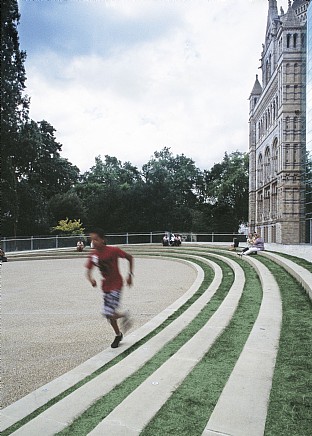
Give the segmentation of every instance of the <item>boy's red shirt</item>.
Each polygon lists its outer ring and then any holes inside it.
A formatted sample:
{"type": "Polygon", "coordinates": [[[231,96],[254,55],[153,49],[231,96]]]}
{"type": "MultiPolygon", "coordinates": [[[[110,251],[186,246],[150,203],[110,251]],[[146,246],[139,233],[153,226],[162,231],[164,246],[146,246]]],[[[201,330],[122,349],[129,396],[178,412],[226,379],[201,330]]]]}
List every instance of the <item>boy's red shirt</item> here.
{"type": "Polygon", "coordinates": [[[118,264],[118,258],[126,258],[126,253],[118,247],[110,246],[104,246],[103,250],[94,250],[89,256],[86,264],[86,268],[91,269],[95,266],[99,267],[103,278],[102,283],[102,288],[103,292],[109,292],[115,290],[121,290],[123,285],[123,279],[119,271],[118,264]]]}

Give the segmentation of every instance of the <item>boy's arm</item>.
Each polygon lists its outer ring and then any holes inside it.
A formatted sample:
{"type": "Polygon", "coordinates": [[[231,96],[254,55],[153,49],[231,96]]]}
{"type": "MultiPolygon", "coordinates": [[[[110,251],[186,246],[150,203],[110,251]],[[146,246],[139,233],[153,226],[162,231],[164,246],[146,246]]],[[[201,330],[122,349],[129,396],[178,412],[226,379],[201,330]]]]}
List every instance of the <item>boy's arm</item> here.
{"type": "Polygon", "coordinates": [[[134,261],[133,256],[127,253],[125,253],[125,259],[127,259],[129,263],[129,273],[126,281],[127,281],[128,286],[131,286],[132,284],[133,271],[134,265],[134,261]]]}
{"type": "Polygon", "coordinates": [[[96,281],[93,277],[92,274],[92,270],[93,266],[92,264],[89,266],[87,266],[87,270],[86,274],[87,278],[91,284],[93,288],[97,286],[97,282],[96,281]]]}

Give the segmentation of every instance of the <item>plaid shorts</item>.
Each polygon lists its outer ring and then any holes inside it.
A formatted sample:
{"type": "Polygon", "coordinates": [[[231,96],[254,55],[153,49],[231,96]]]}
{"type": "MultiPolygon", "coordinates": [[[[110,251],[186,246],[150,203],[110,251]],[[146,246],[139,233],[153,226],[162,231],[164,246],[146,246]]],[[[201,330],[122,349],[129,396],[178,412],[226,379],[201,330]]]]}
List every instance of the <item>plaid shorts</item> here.
{"type": "Polygon", "coordinates": [[[120,292],[115,290],[116,291],[106,292],[108,293],[103,293],[103,300],[104,304],[103,307],[102,314],[108,318],[113,316],[118,308],[120,299],[120,292]]]}

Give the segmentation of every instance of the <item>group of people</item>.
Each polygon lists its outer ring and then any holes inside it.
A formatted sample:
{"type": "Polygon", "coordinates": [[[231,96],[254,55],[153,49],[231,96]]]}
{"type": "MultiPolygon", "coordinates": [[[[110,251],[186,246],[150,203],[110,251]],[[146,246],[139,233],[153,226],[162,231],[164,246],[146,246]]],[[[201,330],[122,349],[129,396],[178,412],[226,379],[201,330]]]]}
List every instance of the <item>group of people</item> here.
{"type": "Polygon", "coordinates": [[[255,254],[259,251],[264,251],[264,241],[260,234],[255,232],[256,233],[249,233],[248,237],[247,238],[247,247],[244,248],[241,252],[236,254],[241,256],[246,255],[250,255],[255,254]]]}
{"type": "Polygon", "coordinates": [[[177,234],[166,232],[163,238],[163,246],[180,246],[182,242],[182,239],[180,234],[177,234]]]}

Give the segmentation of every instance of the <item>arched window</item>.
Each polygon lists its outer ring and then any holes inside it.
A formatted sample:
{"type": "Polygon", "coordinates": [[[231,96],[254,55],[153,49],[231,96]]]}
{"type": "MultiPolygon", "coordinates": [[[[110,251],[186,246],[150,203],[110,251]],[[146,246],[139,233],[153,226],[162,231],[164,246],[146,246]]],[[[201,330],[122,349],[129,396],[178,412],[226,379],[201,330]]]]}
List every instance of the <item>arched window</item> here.
{"type": "Polygon", "coordinates": [[[257,174],[257,186],[258,188],[262,186],[263,182],[263,160],[261,152],[258,157],[257,174]]]}
{"type": "Polygon", "coordinates": [[[297,129],[298,118],[296,117],[295,116],[293,120],[294,126],[293,125],[294,129],[294,130],[298,130],[297,129]]]}
{"type": "Polygon", "coordinates": [[[289,133],[290,123],[290,117],[287,116],[285,119],[285,137],[288,137],[289,133]]]}
{"type": "Polygon", "coordinates": [[[291,47],[290,46],[290,42],[291,36],[290,34],[287,34],[287,35],[286,39],[287,37],[286,42],[287,48],[291,47]]]}
{"type": "Polygon", "coordinates": [[[265,75],[266,79],[266,84],[268,83],[270,78],[270,73],[269,62],[267,59],[266,64],[266,77],[265,75]]]}
{"type": "Polygon", "coordinates": [[[287,63],[285,68],[286,76],[286,82],[290,82],[291,78],[290,77],[290,65],[291,64],[287,63]]]}
{"type": "Polygon", "coordinates": [[[297,46],[297,36],[299,36],[295,33],[294,35],[293,33],[293,47],[296,48],[297,46]]]}
{"type": "Polygon", "coordinates": [[[277,176],[278,168],[278,140],[279,139],[275,138],[272,148],[272,176],[275,177],[277,176]]]}
{"type": "Polygon", "coordinates": [[[275,100],[273,102],[273,121],[274,121],[276,117],[276,113],[275,100]]]}
{"type": "Polygon", "coordinates": [[[268,147],[266,147],[264,157],[264,182],[266,182],[270,180],[271,172],[271,164],[270,148],[268,147]]]}

